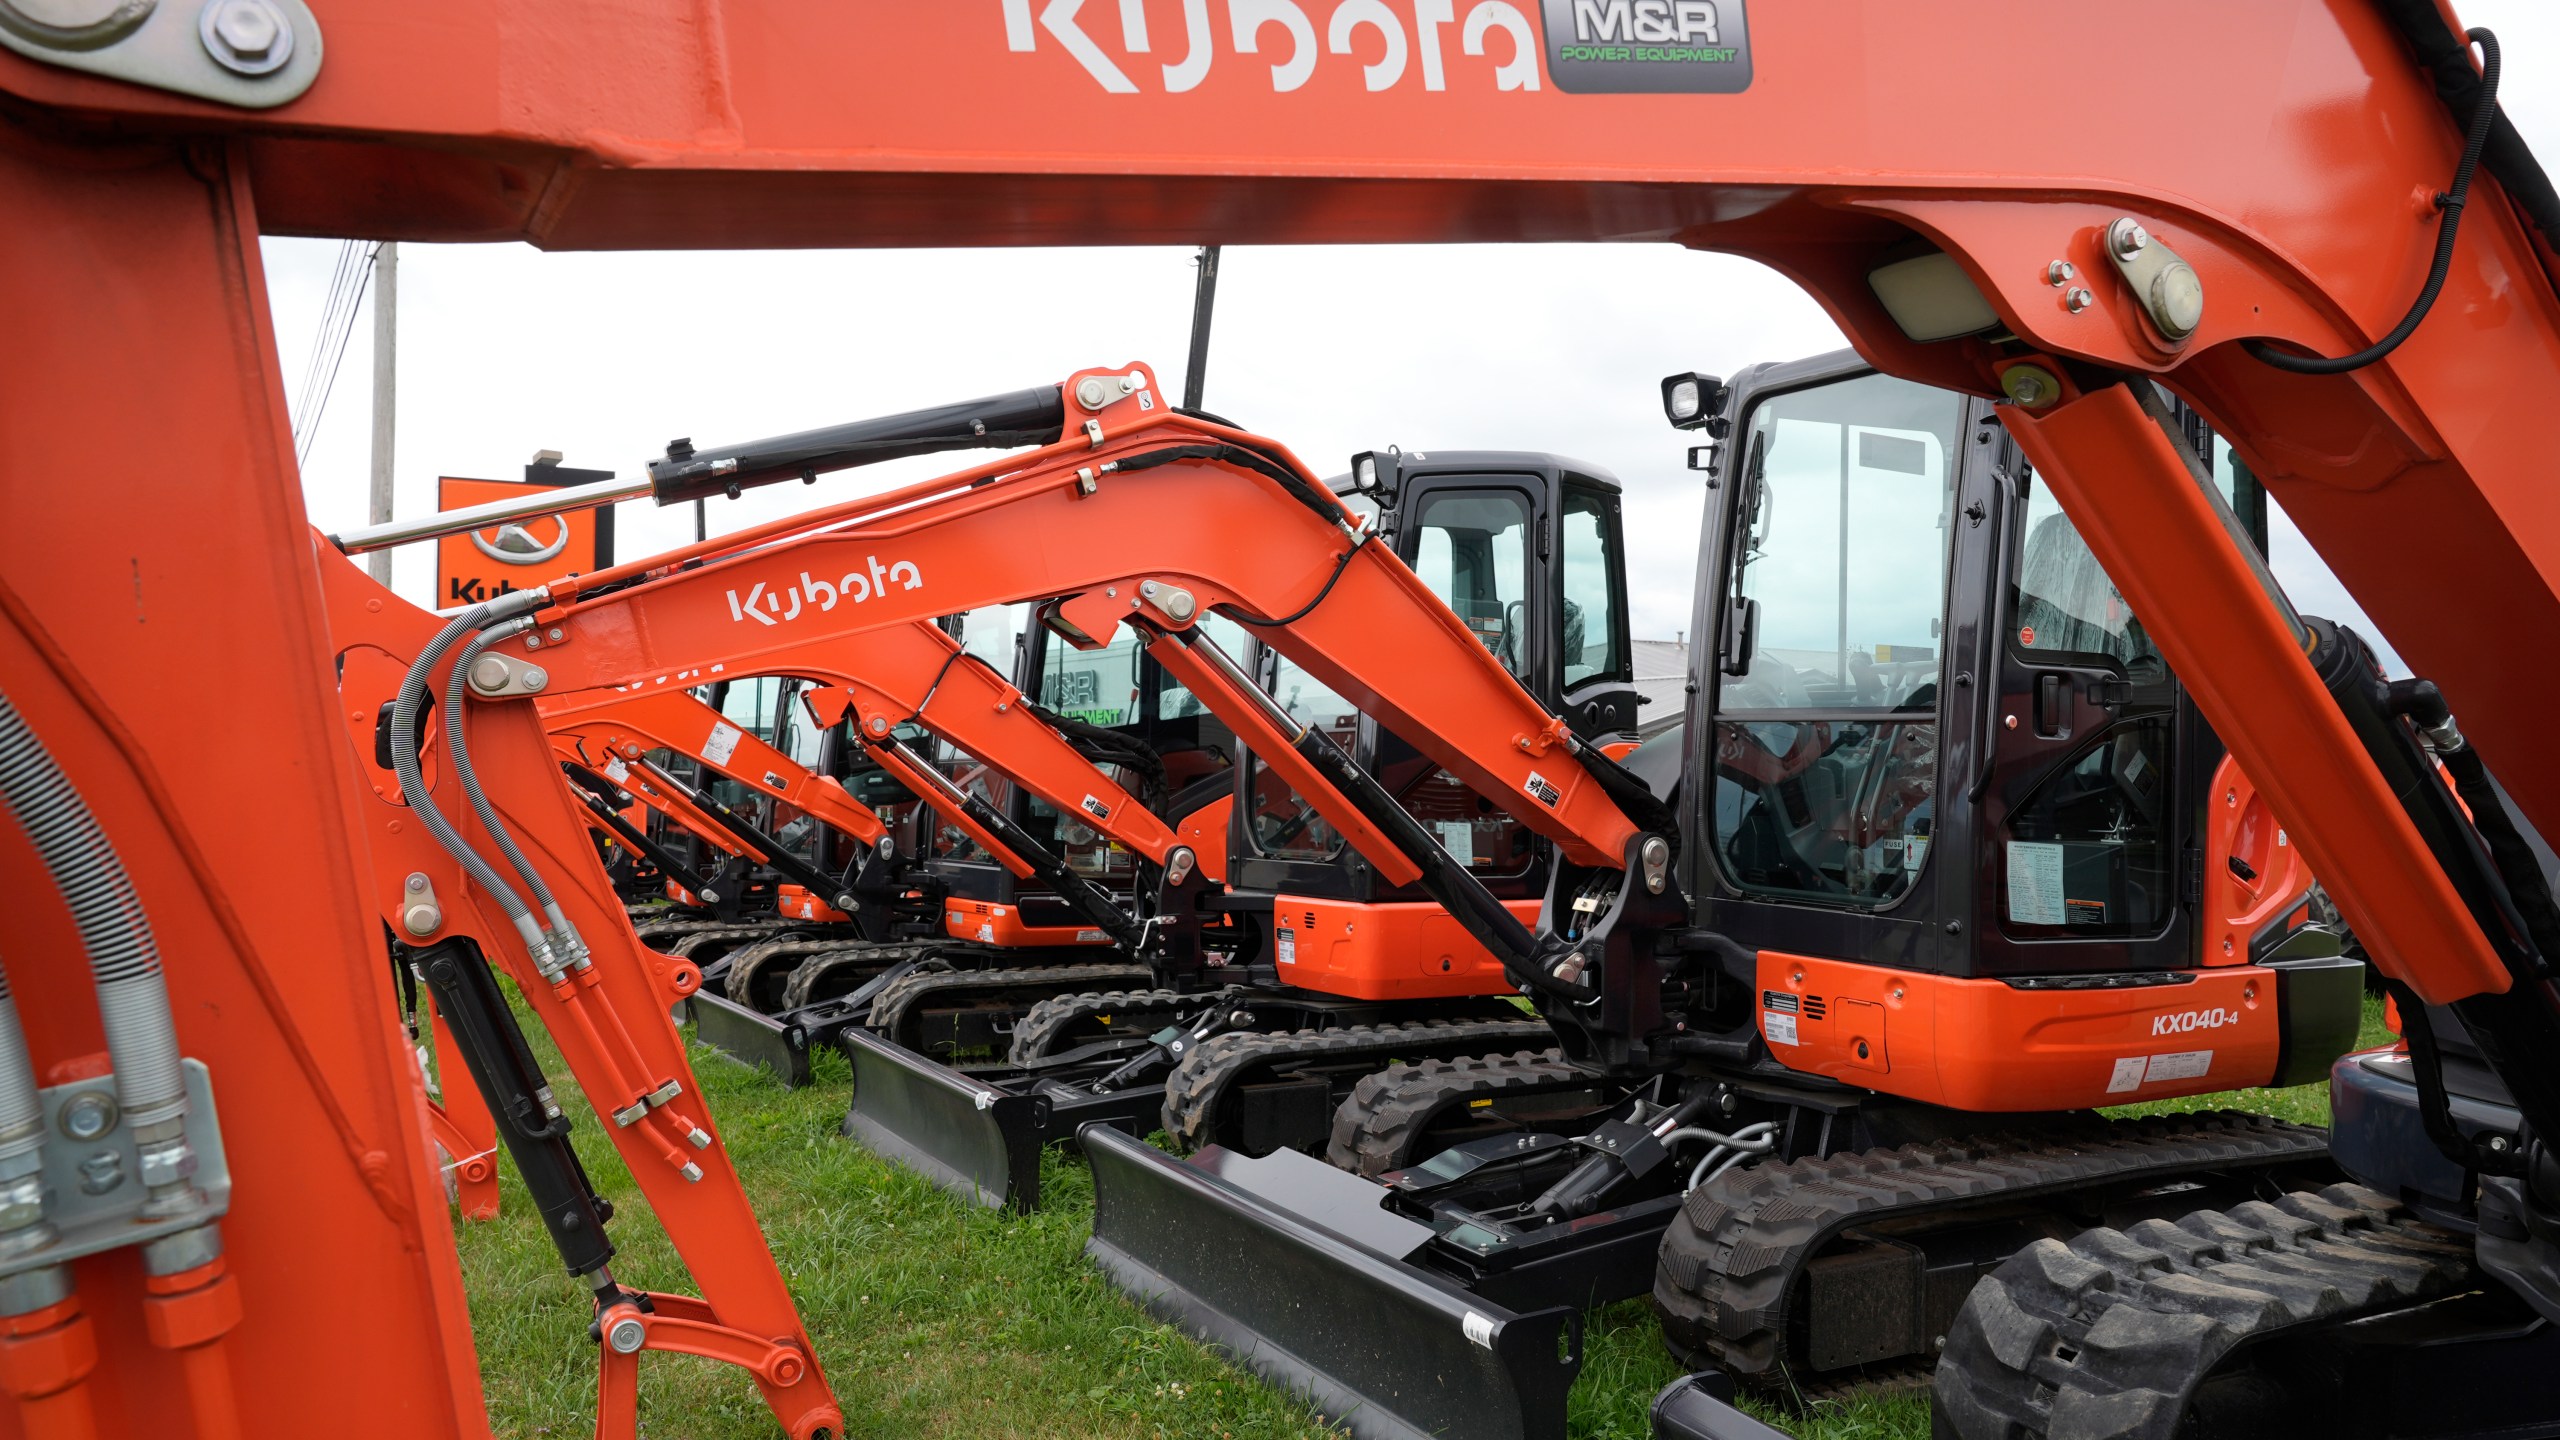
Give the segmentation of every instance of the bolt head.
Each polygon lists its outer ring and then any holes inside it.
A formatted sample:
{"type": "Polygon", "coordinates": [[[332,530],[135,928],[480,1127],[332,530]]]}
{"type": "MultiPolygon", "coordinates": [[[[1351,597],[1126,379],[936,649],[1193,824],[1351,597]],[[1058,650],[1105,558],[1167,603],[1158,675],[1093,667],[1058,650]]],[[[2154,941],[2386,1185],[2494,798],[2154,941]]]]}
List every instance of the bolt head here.
{"type": "Polygon", "coordinates": [[[265,76],[281,70],[292,58],[295,40],[289,22],[270,0],[209,0],[199,12],[198,34],[205,53],[223,68],[243,77],[265,76]]]}
{"type": "Polygon", "coordinates": [[[215,35],[237,54],[246,58],[263,58],[275,44],[282,29],[278,17],[270,6],[258,0],[226,0],[217,11],[213,23],[215,35]]]}
{"type": "Polygon", "coordinates": [[[2048,284],[2057,287],[2062,286],[2075,276],[2076,268],[2071,262],[2061,259],[2051,260],[2045,270],[2045,278],[2048,284]]]}
{"type": "Polygon", "coordinates": [[[423,872],[413,872],[406,877],[404,882],[406,889],[412,892],[418,892],[426,890],[430,884],[429,877],[423,872]]]}
{"type": "Polygon", "coordinates": [[[2138,222],[2128,217],[2117,221],[2110,229],[2110,241],[2118,255],[2128,257],[2136,254],[2146,248],[2150,241],[2147,230],[2138,222]]]}
{"type": "Polygon", "coordinates": [[[565,640],[565,630],[560,627],[552,627],[545,632],[548,640],[555,643],[565,640]]]}
{"type": "Polygon", "coordinates": [[[82,1091],[65,1102],[58,1115],[59,1128],[67,1138],[84,1143],[98,1140],[113,1129],[118,1119],[118,1107],[111,1095],[100,1091],[82,1091]]]}
{"type": "Polygon", "coordinates": [[[519,683],[521,688],[527,692],[539,692],[547,683],[547,672],[540,667],[527,667],[522,673],[519,683]]]}
{"type": "Polygon", "coordinates": [[[616,1321],[607,1332],[607,1343],[617,1354],[634,1354],[642,1348],[646,1339],[646,1328],[643,1322],[633,1317],[625,1317],[616,1321]]]}
{"type": "Polygon", "coordinates": [[[2094,304],[2094,294],[2086,287],[2076,287],[2066,292],[2065,303],[2070,312],[2076,314],[2084,311],[2094,304]]]}

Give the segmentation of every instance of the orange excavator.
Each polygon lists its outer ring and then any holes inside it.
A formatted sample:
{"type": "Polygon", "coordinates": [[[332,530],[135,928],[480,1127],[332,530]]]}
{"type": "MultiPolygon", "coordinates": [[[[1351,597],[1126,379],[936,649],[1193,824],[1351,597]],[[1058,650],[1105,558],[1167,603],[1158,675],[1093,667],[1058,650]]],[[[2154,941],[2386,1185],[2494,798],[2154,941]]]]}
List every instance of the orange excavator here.
{"type": "MultiPolygon", "coordinates": [[[[215,1185],[163,1129],[132,1151],[157,1186],[194,1182],[183,1245],[83,1252],[51,1235],[7,1261],[9,1385],[34,1425],[134,1429],[128,1396],[181,1394],[204,1427],[316,1428],[361,1412],[392,1435],[478,1433],[457,1273],[372,949],[380,920],[414,864],[454,877],[462,857],[412,834],[424,813],[367,797],[347,694],[382,696],[436,639],[422,616],[346,692],[329,683],[333,627],[303,546],[254,242],[262,230],[556,245],[1657,238],[1763,258],[1815,294],[1880,370],[1983,399],[2401,992],[2407,1051],[2361,1092],[2373,1187],[2035,1241],[1972,1290],[1936,1370],[1955,1433],[2170,1433],[2208,1388],[2263,1396],[2329,1434],[2379,1433],[2385,1378],[2438,1427],[2515,1432],[2555,1413],[2540,1350],[2558,1312],[2544,1139],[2560,1126],[2548,885],[2532,871],[2531,827],[2560,823],[2559,759],[2513,641],[2560,624],[2560,527],[2541,476],[2539,420],[2560,400],[2560,203],[2494,104],[2495,43],[2427,0],[2146,6],[2140,26],[2081,37],[2042,8],[1987,2],[1955,24],[1917,7],[1549,4],[1343,4],[1322,33],[1298,0],[1095,8],[1020,0],[890,11],[668,6],[618,13],[610,25],[466,12],[431,23],[378,1],[10,7],[0,239],[22,332],[63,338],[0,358],[10,421],[0,675],[130,884],[123,941],[70,920],[103,870],[32,826],[1,862],[24,894],[67,897],[19,919],[12,998],[30,1016],[83,1017],[146,916],[166,974],[174,1041],[225,1100],[221,1165],[262,1184],[215,1185]],[[2159,398],[2172,390],[2227,439],[2429,683],[2390,687],[2338,627],[2296,618],[2210,487],[2159,398]],[[103,473],[148,494],[112,556],[59,554],[103,473]],[[206,753],[271,754],[325,783],[282,787],[206,753]],[[168,707],[171,684],[257,694],[257,707],[168,707]],[[246,812],[268,843],[213,852],[196,838],[246,812]],[[1944,78],[1999,53],[1998,87],[1950,88],[1944,78]]],[[[1131,413],[1152,385],[1076,413],[1069,434],[981,475],[922,530],[887,512],[817,512],[789,558],[849,579],[872,545],[938,576],[989,512],[1032,502],[1063,544],[989,598],[1064,598],[1060,611],[1089,636],[1134,612],[1170,670],[1305,763],[1305,796],[1362,789],[1191,634],[1200,608],[1278,619],[1315,593],[1342,559],[1329,604],[1274,635],[1276,645],[1486,792],[1522,796],[1562,867],[1536,932],[1472,906],[1429,835],[1358,804],[1326,817],[1381,853],[1399,850],[1535,996],[1564,1050],[1602,1074],[1679,1057],[1662,981],[1735,973],[1711,929],[1702,850],[1656,796],[1579,748],[1483,658],[1481,642],[1311,503],[1322,487],[1244,433],[1131,413]],[[1232,532],[1184,516],[1341,538],[1202,576],[1232,532]],[[1406,678],[1355,675],[1345,616],[1394,637],[1406,678]],[[1125,468],[1155,438],[1256,453],[1125,468]],[[1171,583],[1194,608],[1123,610],[1122,583],[1171,583]],[[1133,520],[1114,497],[1217,476],[1133,520]]],[[[617,913],[555,886],[562,920],[617,952],[561,971],[560,924],[469,916],[608,1114],[704,1291],[702,1302],[598,1289],[608,1385],[601,1421],[620,1428],[636,1355],[652,1343],[720,1354],[753,1370],[796,1434],[834,1425],[770,1258],[746,1244],[686,1249],[697,1222],[751,1233],[671,1034],[647,1017],[685,987],[616,938],[617,913]],[[702,1182],[646,1146],[709,1139],[702,1182]]],[[[2085,1016],[2125,997],[2111,991],[2241,986],[2253,965],[2182,984],[2048,988],[1879,964],[1824,997],[1960,1037],[1867,1086],[1923,1088],[2021,1045],[1999,1026],[2085,1016]]],[[[640,577],[588,576],[542,601],[598,671],[711,649],[726,590],[779,597],[785,557],[708,556],[702,568],[632,588],[690,592],[689,623],[617,631],[608,586],[640,577]]],[[[1493,1315],[1456,1287],[1403,1286],[1413,1345],[1452,1347],[1436,1384],[1356,1423],[1503,1433],[1471,1426],[1488,1367],[1532,1358],[1557,1326],[1493,1315]]],[[[536,720],[521,703],[466,702],[489,789],[538,872],[582,853],[536,720]]],[[[2121,1061],[2192,1054],[2188,1007],[2150,1012],[2101,1071],[2058,1073],[2036,1105],[2094,1104],[2121,1061]]],[[[1339,1252],[1344,1237],[1282,1222],[1240,1223],[1194,1257],[1263,1268],[1339,1252]]],[[[1224,1316],[1273,1338],[1257,1362],[1284,1372],[1349,1362],[1324,1353],[1323,1315],[1224,1316]]],[[[85,1023],[32,1026],[35,1073],[90,1076],[85,1023]]],[[[1747,1023],[1767,1045],[1795,961],[1753,953],[1747,1023]]],[[[109,1016],[106,1061],[120,1088],[167,1079],[109,1016]]]]}

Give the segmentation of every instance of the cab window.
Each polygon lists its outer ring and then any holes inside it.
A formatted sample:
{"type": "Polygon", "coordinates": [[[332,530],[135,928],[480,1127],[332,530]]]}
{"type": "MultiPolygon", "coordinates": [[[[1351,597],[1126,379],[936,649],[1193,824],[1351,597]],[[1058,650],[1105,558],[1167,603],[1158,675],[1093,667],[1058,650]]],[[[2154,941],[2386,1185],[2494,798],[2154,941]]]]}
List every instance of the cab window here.
{"type": "Polygon", "coordinates": [[[1866,906],[1888,905],[1906,893],[1925,862],[1934,825],[1940,667],[1956,446],[1962,420],[1962,397],[1890,377],[1869,375],[1777,395],[1756,404],[1738,449],[1744,460],[1726,547],[1723,609],[1754,624],[1728,623],[1718,641],[1720,675],[1711,730],[1715,852],[1724,875],[1740,889],[1866,906]]]}
{"type": "Polygon", "coordinates": [[[1616,600],[1612,577],[1620,572],[1618,514],[1613,498],[1579,486],[1565,488],[1562,513],[1563,613],[1560,618],[1564,686],[1568,690],[1588,679],[1625,679],[1631,676],[1627,655],[1620,649],[1621,617],[1615,614],[1616,600]]]}

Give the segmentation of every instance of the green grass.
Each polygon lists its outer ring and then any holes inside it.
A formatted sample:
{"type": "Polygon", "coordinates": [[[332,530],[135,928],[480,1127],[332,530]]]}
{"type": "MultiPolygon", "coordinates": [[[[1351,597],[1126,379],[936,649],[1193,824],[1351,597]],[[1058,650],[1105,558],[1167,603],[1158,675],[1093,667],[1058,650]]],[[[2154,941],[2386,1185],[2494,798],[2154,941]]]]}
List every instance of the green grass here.
{"type": "MultiPolygon", "coordinates": [[[[696,1071],[846,1415],[848,1437],[1215,1437],[1321,1437],[1333,1432],[1316,1413],[1148,1316],[1100,1280],[1081,1253],[1090,1232],[1091,1181],[1083,1166],[1052,1153],[1043,1163],[1044,1211],[1030,1216],[1001,1216],[958,1201],[835,1135],[849,1089],[848,1066],[834,1053],[817,1056],[817,1084],[792,1092],[697,1047],[696,1071]]],[[[567,1279],[511,1168],[504,1168],[500,1219],[460,1228],[460,1246],[493,1430],[507,1436],[581,1435],[592,1427],[596,1359],[583,1287],[567,1279]]],[[[1584,1369],[1571,1397],[1573,1440],[1645,1440],[1650,1397],[1678,1374],[1644,1300],[1599,1309],[1587,1319],[1584,1369]]],[[[642,1432],[711,1440],[777,1433],[751,1386],[734,1370],[691,1358],[651,1356],[642,1364],[642,1432]]],[[[631,1286],[693,1294],[694,1288],[592,1112],[579,1111],[575,1140],[592,1180],[615,1205],[616,1276],[631,1286]]],[[[1769,1417],[1809,1440],[1919,1440],[1928,1430],[1922,1399],[1826,1404],[1808,1415],[1769,1417]]],[[[2120,1114],[2235,1107],[2325,1124],[2326,1084],[2279,1091],[2253,1090],[2127,1107],[2120,1114]]],[[[538,1026],[526,1024],[540,1058],[566,1091],[566,1072],[538,1026]]],[[[2365,1044],[2382,1043],[2378,1006],[2368,1006],[2365,1044]]]]}

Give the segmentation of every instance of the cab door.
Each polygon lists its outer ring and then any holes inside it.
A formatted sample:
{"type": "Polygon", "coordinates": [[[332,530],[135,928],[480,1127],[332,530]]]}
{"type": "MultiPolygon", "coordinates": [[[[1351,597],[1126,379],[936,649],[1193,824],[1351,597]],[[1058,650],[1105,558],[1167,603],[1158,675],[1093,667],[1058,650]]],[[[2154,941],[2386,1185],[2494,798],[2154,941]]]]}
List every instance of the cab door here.
{"type": "Polygon", "coordinates": [[[1559,712],[1581,737],[1607,746],[1632,741],[1646,720],[1670,718],[1640,716],[1633,674],[1625,556],[1618,489],[1566,471],[1562,476],[1555,516],[1558,696],[1539,698],[1560,704],[1559,712]]]}
{"type": "Polygon", "coordinates": [[[1932,873],[1967,863],[1941,847],[1950,783],[1949,743],[1961,742],[1975,691],[1969,633],[1952,598],[1959,540],[1972,527],[1958,500],[1973,461],[1963,396],[1874,373],[1846,354],[1753,371],[1735,381],[1736,429],[1729,474],[1711,492],[1705,586],[1713,586],[1698,635],[1708,723],[1694,738],[1691,835],[1704,842],[1696,873],[1707,924],[1750,947],[1916,968],[1943,968],[1949,960],[1932,873]]]}

